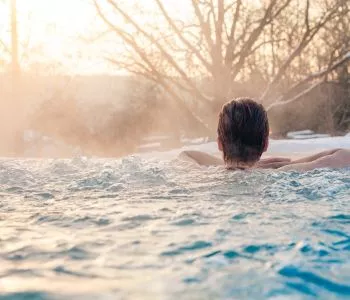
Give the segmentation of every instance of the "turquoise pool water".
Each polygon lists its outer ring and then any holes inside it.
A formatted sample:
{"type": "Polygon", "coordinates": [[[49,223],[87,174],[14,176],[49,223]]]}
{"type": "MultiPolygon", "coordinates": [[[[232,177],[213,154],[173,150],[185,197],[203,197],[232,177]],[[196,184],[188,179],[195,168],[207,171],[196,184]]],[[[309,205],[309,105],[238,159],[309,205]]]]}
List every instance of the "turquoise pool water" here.
{"type": "Polygon", "coordinates": [[[0,299],[314,299],[344,299],[350,297],[350,170],[317,170],[309,173],[243,172],[228,172],[217,168],[201,169],[174,162],[147,161],[136,157],[120,160],[104,160],[78,158],[71,160],[0,160],[0,299]]]}

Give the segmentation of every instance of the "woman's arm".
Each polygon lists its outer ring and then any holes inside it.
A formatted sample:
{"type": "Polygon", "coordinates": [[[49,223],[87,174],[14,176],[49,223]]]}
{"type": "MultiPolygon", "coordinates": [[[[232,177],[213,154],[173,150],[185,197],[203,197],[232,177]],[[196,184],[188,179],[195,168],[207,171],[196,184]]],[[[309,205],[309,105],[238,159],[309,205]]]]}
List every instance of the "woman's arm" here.
{"type": "Polygon", "coordinates": [[[274,158],[261,159],[256,166],[258,168],[269,169],[292,170],[307,170],[316,168],[317,165],[325,164],[325,160],[321,160],[322,158],[327,157],[336,153],[342,149],[334,149],[325,151],[306,157],[296,160],[292,161],[287,158],[282,158],[278,157],[274,158]],[[317,163],[311,163],[315,161],[317,163]]]}
{"type": "Polygon", "coordinates": [[[323,157],[331,155],[335,153],[340,150],[341,150],[339,147],[338,149],[334,149],[325,151],[309,156],[296,160],[292,161],[291,164],[307,163],[318,160],[319,159],[323,157]]]}
{"type": "Polygon", "coordinates": [[[224,164],[223,160],[217,157],[208,154],[203,152],[187,150],[180,153],[179,157],[184,160],[194,162],[200,165],[207,166],[213,166],[224,165],[224,164]]]}
{"type": "Polygon", "coordinates": [[[319,168],[342,168],[350,166],[350,150],[342,149],[334,149],[336,150],[327,151],[323,152],[317,155],[297,161],[281,168],[278,169],[284,171],[289,171],[293,170],[298,171],[307,171],[319,168]],[[308,161],[308,159],[317,157],[316,159],[308,161]]]}

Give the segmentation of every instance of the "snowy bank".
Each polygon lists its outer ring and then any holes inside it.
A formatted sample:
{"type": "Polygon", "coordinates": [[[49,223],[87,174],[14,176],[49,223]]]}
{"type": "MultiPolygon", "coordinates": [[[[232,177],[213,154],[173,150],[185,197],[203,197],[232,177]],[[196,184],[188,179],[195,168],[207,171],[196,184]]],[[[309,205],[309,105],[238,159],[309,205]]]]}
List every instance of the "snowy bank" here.
{"type": "MultiPolygon", "coordinates": [[[[337,148],[346,148],[350,149],[350,135],[340,137],[330,137],[310,139],[275,140],[271,139],[268,151],[265,154],[265,156],[277,156],[300,157],[300,156],[325,150],[337,148]]],[[[215,142],[209,142],[200,144],[184,146],[184,147],[164,152],[156,151],[140,154],[140,156],[145,158],[172,159],[176,157],[181,151],[188,150],[196,150],[215,155],[220,155],[215,142]]]]}

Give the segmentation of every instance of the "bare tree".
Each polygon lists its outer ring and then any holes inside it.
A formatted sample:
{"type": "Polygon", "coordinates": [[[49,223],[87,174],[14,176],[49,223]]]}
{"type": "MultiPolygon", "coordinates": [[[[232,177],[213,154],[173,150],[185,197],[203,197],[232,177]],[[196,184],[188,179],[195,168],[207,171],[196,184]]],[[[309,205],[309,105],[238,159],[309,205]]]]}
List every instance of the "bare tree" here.
{"type": "MultiPolygon", "coordinates": [[[[152,20],[145,21],[137,15],[147,8],[141,7],[137,14],[134,7],[130,7],[130,2],[110,0],[93,0],[97,13],[109,30],[113,31],[125,46],[125,52],[117,57],[110,55],[107,59],[118,67],[126,70],[133,74],[144,77],[161,86],[176,106],[181,108],[187,117],[206,128],[212,117],[212,113],[217,111],[222,103],[229,97],[235,96],[235,83],[245,81],[247,71],[263,70],[262,63],[270,70],[265,77],[265,86],[258,94],[262,100],[268,103],[287,100],[281,88],[287,74],[295,63],[296,59],[302,56],[324,27],[336,18],[347,15],[340,8],[347,1],[343,0],[327,1],[327,8],[317,7],[317,14],[310,0],[301,3],[293,0],[275,0],[263,1],[259,4],[253,4],[249,1],[235,0],[228,1],[222,0],[185,0],[190,14],[183,18],[173,13],[165,1],[158,0],[148,1],[153,13],[152,20]],[[207,84],[203,85],[203,78],[207,84]]],[[[334,69],[331,63],[323,75],[330,73],[334,69]]],[[[301,85],[294,78],[291,84],[293,88],[301,85]]],[[[304,83],[315,75],[299,79],[304,83]]],[[[339,61],[346,63],[339,56],[339,61]]]]}
{"type": "Polygon", "coordinates": [[[280,96],[277,101],[274,102],[266,108],[269,110],[274,107],[284,105],[292,102],[300,98],[320,85],[323,81],[318,79],[323,77],[350,61],[350,50],[342,57],[333,64],[322,70],[318,72],[309,75],[305,78],[292,86],[288,91],[295,90],[300,87],[310,82],[315,81],[312,85],[308,85],[307,87],[297,94],[290,98],[285,99],[284,95],[280,96]]]}
{"type": "MultiPolygon", "coordinates": [[[[342,47],[337,43],[332,44],[327,41],[327,46],[321,44],[319,39],[331,24],[337,23],[346,17],[349,12],[349,8],[346,1],[331,2],[325,1],[328,5],[324,8],[324,13],[320,15],[317,19],[311,18],[310,9],[310,0],[306,1],[306,3],[302,25],[296,26],[291,25],[287,45],[282,43],[284,49],[288,49],[289,53],[286,57],[279,60],[282,62],[276,74],[274,74],[262,97],[263,100],[271,98],[276,102],[268,107],[271,108],[281,104],[280,101],[289,103],[293,100],[297,100],[301,98],[294,94],[292,99],[286,99],[294,90],[299,89],[304,85],[305,89],[298,94],[302,97],[323,81],[327,75],[347,64],[349,60],[348,55],[349,48],[345,48],[343,51],[339,51],[342,47]],[[326,49],[326,53],[327,58],[321,61],[319,52],[320,48],[326,49]],[[293,33],[297,32],[297,43],[293,42],[293,33]],[[318,80],[313,87],[305,84],[318,80]],[[287,86],[282,84],[283,78],[287,78],[287,86]],[[313,38],[320,32],[318,39],[313,38]],[[289,72],[294,65],[295,71],[289,72]],[[295,44],[297,46],[289,46],[295,44]],[[317,67],[315,72],[315,65],[317,67]]],[[[283,51],[278,55],[283,55],[283,51]]],[[[297,20],[297,15],[294,19],[297,20]]]]}

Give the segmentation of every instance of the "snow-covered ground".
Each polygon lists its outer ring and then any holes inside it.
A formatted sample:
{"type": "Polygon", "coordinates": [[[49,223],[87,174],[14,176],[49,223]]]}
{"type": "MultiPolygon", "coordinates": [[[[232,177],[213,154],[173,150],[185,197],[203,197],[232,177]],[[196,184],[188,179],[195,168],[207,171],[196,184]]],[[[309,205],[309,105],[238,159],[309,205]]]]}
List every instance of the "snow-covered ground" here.
{"type": "MultiPolygon", "coordinates": [[[[277,140],[270,139],[270,144],[267,152],[263,156],[278,156],[297,157],[329,149],[338,148],[346,148],[350,149],[350,134],[345,136],[337,137],[305,138],[305,134],[302,138],[277,140]]],[[[138,155],[144,158],[148,158],[166,160],[176,158],[181,151],[188,150],[196,150],[215,155],[220,155],[215,142],[208,142],[208,138],[187,139],[183,139],[182,142],[185,146],[171,150],[165,151],[156,150],[161,148],[161,141],[170,137],[153,137],[143,141],[143,145],[139,147],[139,151],[138,155]]],[[[27,132],[25,139],[27,143],[27,150],[25,154],[26,157],[61,157],[62,155],[66,157],[84,155],[81,150],[52,139],[48,137],[42,136],[32,132],[27,132]]]]}

